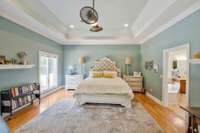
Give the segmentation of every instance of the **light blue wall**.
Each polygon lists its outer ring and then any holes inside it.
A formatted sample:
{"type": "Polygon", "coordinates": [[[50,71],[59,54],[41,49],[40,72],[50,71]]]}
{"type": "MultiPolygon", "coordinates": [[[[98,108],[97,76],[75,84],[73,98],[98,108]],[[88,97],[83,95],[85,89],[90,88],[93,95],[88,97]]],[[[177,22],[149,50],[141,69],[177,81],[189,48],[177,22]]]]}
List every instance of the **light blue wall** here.
{"type": "MultiPolygon", "coordinates": [[[[142,63],[143,73],[145,76],[145,86],[148,91],[151,89],[153,90],[152,95],[160,99],[162,99],[162,80],[159,76],[163,73],[162,72],[163,50],[187,43],[191,43],[191,56],[195,51],[200,50],[200,11],[198,11],[186,18],[182,21],[176,24],[163,32],[155,37],[148,41],[143,44],[141,49],[142,57],[142,63]],[[154,60],[154,62],[159,64],[160,66],[160,72],[158,73],[154,73],[149,71],[145,71],[144,68],[144,61],[154,60]]],[[[194,106],[200,106],[200,65],[193,65],[191,66],[190,77],[190,89],[189,94],[190,100],[190,104],[194,106]]]]}
{"type": "Polygon", "coordinates": [[[54,53],[59,55],[59,60],[58,64],[59,72],[58,70],[59,78],[58,76],[59,85],[63,85],[63,57],[64,53],[63,46],[52,41],[31,31],[28,30],[1,17],[0,18],[0,55],[5,55],[9,58],[14,57],[16,57],[16,53],[23,51],[27,52],[28,53],[28,57],[31,63],[36,65],[33,69],[19,70],[0,70],[0,89],[7,87],[23,84],[33,82],[39,82],[38,75],[38,54],[39,50],[41,50],[54,53]]]}
{"type": "Polygon", "coordinates": [[[73,65],[76,67],[79,72],[80,72],[80,66],[78,61],[79,59],[79,57],[84,56],[86,57],[86,63],[84,67],[84,69],[86,73],[87,76],[88,74],[88,72],[92,65],[93,66],[94,64],[94,60],[95,62],[96,58],[108,57],[115,61],[116,61],[118,67],[122,69],[121,70],[123,73],[125,70],[124,60],[126,56],[130,56],[133,58],[134,62],[130,67],[129,71],[130,69],[131,73],[133,70],[136,71],[140,71],[140,62],[141,58],[140,49],[140,45],[99,45],[95,46],[87,45],[82,46],[78,45],[72,45],[68,46],[65,46],[64,49],[64,64],[65,74],[69,73],[68,72],[68,66],[73,65]]]}

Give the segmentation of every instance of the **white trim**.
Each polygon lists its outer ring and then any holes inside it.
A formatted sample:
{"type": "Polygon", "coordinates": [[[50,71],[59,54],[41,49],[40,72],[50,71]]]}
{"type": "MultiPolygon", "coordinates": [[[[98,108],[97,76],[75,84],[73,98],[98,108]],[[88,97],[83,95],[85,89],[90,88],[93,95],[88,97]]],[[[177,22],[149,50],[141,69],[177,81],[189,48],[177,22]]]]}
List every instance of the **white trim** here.
{"type": "Polygon", "coordinates": [[[153,32],[153,33],[146,37],[142,40],[141,39],[140,44],[142,44],[154,37],[160,33],[164,31],[170,27],[181,21],[188,16],[200,9],[200,2],[196,2],[198,3],[193,4],[191,7],[180,14],[169,21],[165,24],[161,26],[160,27],[160,28],[153,32]]]}
{"type": "Polygon", "coordinates": [[[41,50],[39,50],[39,55],[47,56],[48,57],[59,58],[59,55],[54,53],[48,52],[41,50]]]}
{"type": "MultiPolygon", "coordinates": [[[[135,39],[134,37],[129,39],[126,38],[124,39],[119,38],[110,40],[100,40],[96,39],[92,40],[88,40],[83,38],[78,39],[76,38],[67,38],[68,35],[64,33],[57,30],[54,30],[41,23],[30,16],[23,11],[17,8],[12,2],[8,1],[4,2],[3,1],[0,10],[0,16],[1,16],[11,21],[28,29],[34,32],[50,39],[60,44],[65,45],[73,45],[71,44],[83,45],[87,44],[96,45],[104,44],[111,45],[117,45],[126,44],[130,45],[137,44],[142,44],[160,33],[177,23],[193,13],[199,9],[200,9],[200,2],[197,2],[191,6],[186,10],[176,17],[172,18],[172,19],[161,26],[156,30],[142,39],[137,40],[137,36],[135,39]]],[[[58,19],[58,20],[62,21],[59,19],[58,19]]]]}
{"type": "Polygon", "coordinates": [[[34,67],[36,65],[30,65],[32,64],[28,65],[17,65],[13,64],[7,65],[2,65],[1,63],[0,68],[0,70],[15,69],[29,69],[34,67]]]}
{"type": "Polygon", "coordinates": [[[190,44],[189,43],[175,47],[167,49],[166,48],[163,52],[163,73],[162,88],[162,101],[164,106],[168,106],[168,90],[167,92],[168,85],[167,83],[168,79],[167,74],[168,76],[168,69],[167,71],[168,65],[168,53],[171,52],[176,51],[180,49],[184,49],[183,48],[187,49],[187,60],[188,58],[187,68],[188,72],[187,73],[186,80],[187,84],[186,82],[187,87],[186,91],[188,92],[186,92],[187,96],[187,104],[189,104],[189,88],[190,82],[189,78],[190,74],[190,66],[189,62],[190,56],[190,44]]]}
{"type": "MultiPolygon", "coordinates": [[[[137,37],[144,31],[149,27],[150,27],[153,22],[158,18],[159,18],[159,16],[173,4],[176,0],[170,0],[172,1],[163,2],[166,4],[159,6],[159,9],[157,6],[157,2],[158,1],[154,0],[155,1],[152,0],[148,1],[148,2],[140,15],[145,15],[142,13],[146,12],[150,12],[149,11],[145,9],[152,9],[156,8],[158,10],[151,18],[147,19],[149,21],[145,21],[147,22],[143,24],[142,27],[140,26],[139,25],[140,29],[137,31],[133,31],[133,33],[136,33],[134,34],[136,38],[137,37]]],[[[139,17],[134,23],[132,27],[132,29],[136,29],[133,27],[137,27],[138,20],[139,20],[141,16],[139,16],[139,17]]]]}
{"type": "Polygon", "coordinates": [[[42,94],[41,93],[41,98],[43,98],[57,91],[65,88],[65,87],[66,86],[62,85],[60,86],[59,86],[54,89],[52,89],[46,93],[42,94]]]}
{"type": "Polygon", "coordinates": [[[38,61],[38,65],[39,63],[38,68],[38,78],[40,83],[40,57],[41,55],[53,58],[56,58],[57,60],[57,65],[56,63],[57,67],[56,73],[57,73],[56,75],[57,83],[58,86],[58,68],[59,66],[58,67],[59,55],[58,54],[54,54],[54,53],[47,52],[40,50],[39,50],[38,54],[39,52],[38,56],[39,54],[38,61]]]}
{"type": "Polygon", "coordinates": [[[54,30],[50,28],[36,20],[32,17],[30,16],[25,12],[21,10],[17,7],[16,6],[12,1],[4,1],[1,3],[0,10],[1,16],[23,27],[32,31],[49,39],[61,44],[64,44],[66,35],[62,34],[60,31],[56,30],[54,30]]]}
{"type": "Polygon", "coordinates": [[[190,59],[190,63],[193,64],[200,64],[200,59],[190,59]]]}
{"type": "Polygon", "coordinates": [[[161,105],[163,105],[163,103],[161,102],[162,101],[152,95],[148,92],[146,92],[146,95],[150,98],[157,103],[161,105]]]}

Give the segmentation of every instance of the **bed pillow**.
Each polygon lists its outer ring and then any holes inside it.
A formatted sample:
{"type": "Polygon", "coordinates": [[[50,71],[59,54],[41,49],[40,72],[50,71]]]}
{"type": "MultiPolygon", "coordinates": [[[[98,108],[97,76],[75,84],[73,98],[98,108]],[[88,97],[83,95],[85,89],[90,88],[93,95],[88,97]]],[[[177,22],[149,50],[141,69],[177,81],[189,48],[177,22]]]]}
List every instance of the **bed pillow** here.
{"type": "Polygon", "coordinates": [[[117,72],[115,71],[104,71],[103,75],[105,79],[106,78],[116,78],[117,76],[117,72]]]}
{"type": "Polygon", "coordinates": [[[104,71],[90,71],[89,76],[91,78],[102,78],[104,73],[102,72],[104,71]]]}

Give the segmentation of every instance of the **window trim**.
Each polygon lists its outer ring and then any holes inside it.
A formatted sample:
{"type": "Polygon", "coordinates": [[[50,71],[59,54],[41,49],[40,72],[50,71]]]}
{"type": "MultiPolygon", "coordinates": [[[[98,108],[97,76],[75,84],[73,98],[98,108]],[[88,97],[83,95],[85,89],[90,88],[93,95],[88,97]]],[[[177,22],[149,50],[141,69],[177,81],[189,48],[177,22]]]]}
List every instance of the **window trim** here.
{"type": "MultiPolygon", "coordinates": [[[[38,55],[38,80],[40,84],[40,56],[44,56],[52,58],[57,58],[57,71],[56,69],[57,72],[56,77],[57,81],[57,85],[54,87],[50,88],[49,87],[47,92],[54,89],[58,87],[58,67],[59,55],[54,53],[48,52],[41,50],[39,50],[38,55]]],[[[47,91],[43,92],[46,93],[46,92],[47,91]]]]}

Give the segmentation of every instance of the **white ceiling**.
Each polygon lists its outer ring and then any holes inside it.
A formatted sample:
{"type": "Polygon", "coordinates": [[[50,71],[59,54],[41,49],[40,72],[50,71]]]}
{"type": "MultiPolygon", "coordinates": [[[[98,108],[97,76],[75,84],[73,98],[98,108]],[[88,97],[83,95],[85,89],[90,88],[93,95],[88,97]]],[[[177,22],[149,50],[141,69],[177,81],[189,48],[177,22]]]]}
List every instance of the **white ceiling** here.
{"type": "Polygon", "coordinates": [[[81,8],[85,6],[92,5],[92,0],[0,0],[0,15],[25,27],[64,45],[71,44],[139,44],[144,42],[161,32],[172,25],[176,23],[200,8],[200,0],[95,0],[95,8],[98,12],[99,16],[99,23],[104,29],[102,32],[94,33],[89,31],[90,26],[80,21],[79,12],[81,8]],[[75,27],[74,29],[70,29],[69,27],[72,23],[75,27]],[[125,29],[124,24],[129,24],[129,27],[125,29]]]}

